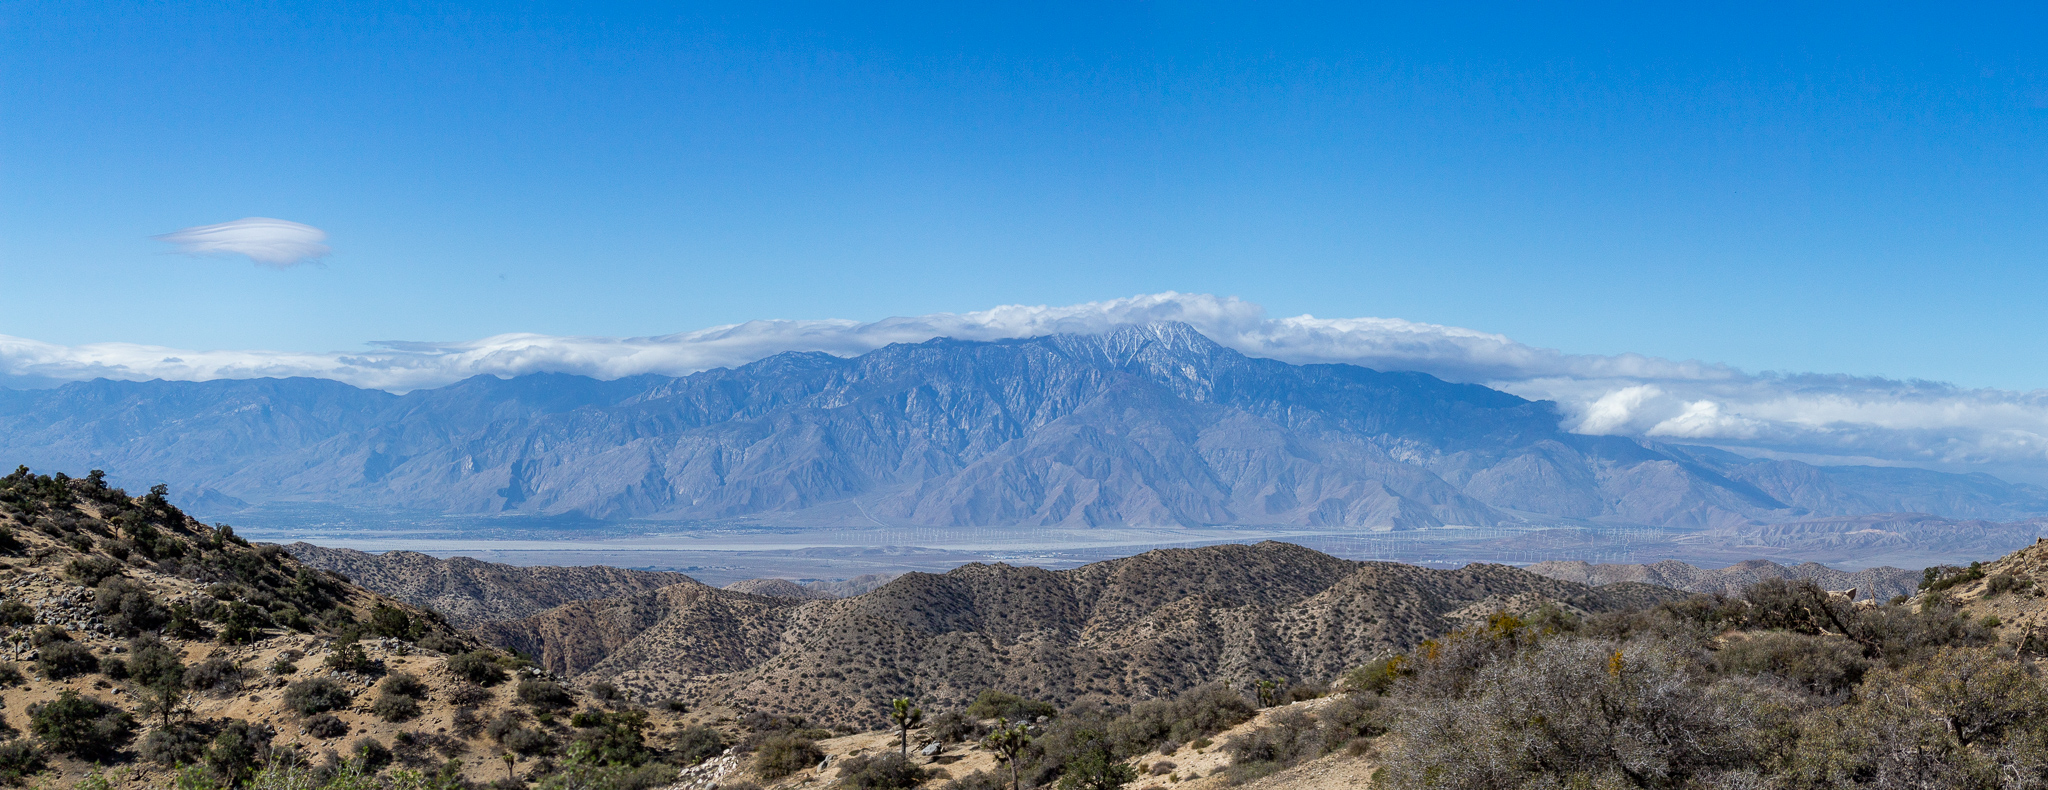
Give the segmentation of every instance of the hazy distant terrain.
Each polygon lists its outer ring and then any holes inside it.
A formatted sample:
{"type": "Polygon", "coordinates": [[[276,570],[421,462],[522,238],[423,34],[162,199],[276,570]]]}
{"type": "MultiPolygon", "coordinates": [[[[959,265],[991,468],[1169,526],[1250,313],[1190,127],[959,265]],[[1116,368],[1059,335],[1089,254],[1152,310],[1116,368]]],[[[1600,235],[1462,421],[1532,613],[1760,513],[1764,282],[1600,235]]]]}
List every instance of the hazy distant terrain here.
{"type": "Polygon", "coordinates": [[[1645,565],[1607,564],[1595,565],[1580,561],[1548,561],[1528,566],[1527,570],[1544,576],[1596,586],[1624,582],[1637,582],[1696,592],[1735,595],[1758,581],[1777,578],[1810,580],[1829,590],[1857,590],[1857,600],[1887,600],[1895,596],[1914,594],[1923,578],[1921,571],[1887,567],[1869,568],[1853,572],[1837,570],[1813,562],[1790,567],[1764,560],[1752,560],[1717,569],[1704,569],[1680,562],[1667,560],[1645,565]]]}
{"type": "Polygon", "coordinates": [[[506,380],[484,377],[400,396],[314,379],[77,383],[50,390],[0,392],[0,456],[50,469],[109,468],[148,482],[161,479],[202,512],[223,514],[250,503],[310,503],[478,514],[505,513],[694,521],[950,526],[1275,525],[1382,530],[1551,520],[1709,528],[1883,512],[1918,512],[1963,519],[2013,519],[2048,513],[2048,491],[1984,476],[1748,459],[1718,451],[1565,433],[1553,405],[1420,374],[1247,358],[1179,324],[1151,324],[1107,333],[993,342],[934,341],[888,347],[851,359],[799,352],[680,378],[640,376],[610,381],[544,373],[506,380]]]}

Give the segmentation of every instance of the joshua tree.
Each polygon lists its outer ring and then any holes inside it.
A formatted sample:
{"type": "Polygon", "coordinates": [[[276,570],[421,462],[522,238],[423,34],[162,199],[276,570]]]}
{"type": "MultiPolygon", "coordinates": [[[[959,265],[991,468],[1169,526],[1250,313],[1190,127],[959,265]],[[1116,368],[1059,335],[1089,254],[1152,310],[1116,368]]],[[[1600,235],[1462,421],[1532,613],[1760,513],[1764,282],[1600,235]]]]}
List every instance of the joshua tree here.
{"type": "Polygon", "coordinates": [[[1005,719],[998,717],[993,731],[982,741],[982,746],[995,754],[999,761],[1009,766],[1012,773],[1012,790],[1018,790],[1020,783],[1020,771],[1019,758],[1032,741],[1024,723],[1020,722],[1014,724],[1008,723],[1005,719]]]}
{"type": "Polygon", "coordinates": [[[1280,692],[1283,684],[1281,680],[1257,680],[1254,686],[1259,703],[1261,707],[1271,707],[1277,705],[1280,700],[1280,692]]]}
{"type": "Polygon", "coordinates": [[[902,756],[908,759],[908,734],[911,729],[919,726],[923,720],[924,712],[919,708],[913,707],[909,698],[892,699],[892,709],[888,717],[896,724],[900,734],[902,756]]]}

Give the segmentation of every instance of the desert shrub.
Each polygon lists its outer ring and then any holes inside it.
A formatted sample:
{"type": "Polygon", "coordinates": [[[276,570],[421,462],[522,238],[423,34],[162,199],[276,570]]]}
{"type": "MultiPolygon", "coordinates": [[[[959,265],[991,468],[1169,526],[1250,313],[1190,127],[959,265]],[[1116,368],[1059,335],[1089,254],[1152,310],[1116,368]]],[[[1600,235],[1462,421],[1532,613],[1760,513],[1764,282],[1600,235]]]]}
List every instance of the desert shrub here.
{"type": "Polygon", "coordinates": [[[283,657],[279,657],[271,666],[269,670],[273,675],[280,677],[294,674],[298,671],[298,667],[291,659],[283,657]]]}
{"type": "Polygon", "coordinates": [[[1102,733],[1092,730],[1083,730],[1076,733],[1075,742],[1079,747],[1063,762],[1057,787],[1061,790],[1118,790],[1136,780],[1139,775],[1136,768],[1118,759],[1110,742],[1102,733]]]}
{"type": "Polygon", "coordinates": [[[502,743],[506,736],[522,726],[522,717],[519,712],[508,710],[491,719],[483,728],[484,732],[494,740],[502,743]]]}
{"type": "Polygon", "coordinates": [[[161,640],[153,636],[143,636],[130,640],[127,667],[130,677],[137,683],[145,687],[158,688],[168,686],[182,688],[186,670],[179,653],[173,650],[161,640]]]}
{"type": "Polygon", "coordinates": [[[355,742],[350,749],[350,755],[354,763],[366,773],[375,773],[391,763],[393,758],[392,752],[382,743],[374,738],[366,736],[355,742]]]}
{"type": "Polygon", "coordinates": [[[1008,778],[978,770],[948,782],[943,786],[943,790],[1009,790],[1010,784],[1008,778]]]}
{"type": "Polygon", "coordinates": [[[886,751],[876,755],[865,755],[852,757],[842,762],[838,772],[838,786],[847,790],[908,790],[924,782],[927,777],[925,771],[897,752],[886,751]]]}
{"type": "Polygon", "coordinates": [[[700,725],[692,725],[683,728],[676,733],[673,740],[675,757],[683,765],[687,766],[700,764],[706,760],[719,756],[731,745],[720,731],[714,728],[700,725]]]}
{"type": "Polygon", "coordinates": [[[66,564],[64,571],[65,575],[86,586],[96,586],[108,578],[121,572],[121,563],[110,558],[99,556],[81,556],[73,559],[66,564]]]}
{"type": "Polygon", "coordinates": [[[645,747],[643,732],[647,726],[647,714],[643,711],[633,710],[607,713],[597,711],[595,716],[585,716],[575,725],[582,729],[575,737],[575,745],[581,748],[583,754],[601,764],[633,766],[643,764],[649,755],[645,747]]]}
{"type": "Polygon", "coordinates": [[[2005,573],[1990,575],[1986,584],[1987,593],[1992,596],[2000,595],[2028,588],[2033,585],[2033,580],[2005,573]]]}
{"type": "Polygon", "coordinates": [[[1755,765],[1759,746],[1750,739],[1771,724],[1761,716],[1782,706],[1766,704],[1739,686],[1710,687],[1681,652],[1658,642],[1619,643],[1601,639],[1557,637],[1536,648],[1483,667],[1466,695],[1407,694],[1408,689],[1396,689],[1408,707],[1396,730],[1403,747],[1387,761],[1387,787],[1520,787],[1542,782],[1561,787],[1721,785],[1755,765]],[[1541,727],[1529,727],[1533,716],[1540,716],[1541,727]]]}
{"type": "Polygon", "coordinates": [[[369,673],[374,669],[375,665],[361,645],[352,639],[337,640],[323,663],[329,668],[337,671],[357,673],[369,673]]]}
{"type": "Polygon", "coordinates": [[[784,734],[769,737],[760,743],[756,750],[755,770],[764,779],[777,780],[816,765],[824,759],[824,754],[812,740],[794,735],[784,734]]]}
{"type": "Polygon", "coordinates": [[[138,751],[142,758],[164,766],[192,765],[200,760],[208,743],[208,738],[203,728],[192,723],[184,722],[155,728],[142,739],[138,751]]]}
{"type": "Polygon", "coordinates": [[[1443,697],[1461,696],[1484,669],[1537,643],[1543,634],[1512,615],[1497,612],[1482,626],[1456,630],[1434,639],[1425,640],[1402,666],[1402,684],[1415,693],[1443,697]]]}
{"type": "Polygon", "coordinates": [[[347,723],[331,713],[321,713],[307,718],[303,723],[302,727],[308,734],[320,739],[331,739],[346,735],[349,730],[347,723]]]}
{"type": "Polygon", "coordinates": [[[529,756],[540,754],[551,753],[557,745],[555,739],[546,733],[530,728],[518,727],[508,732],[500,739],[500,743],[507,749],[520,755],[529,756]]]}
{"type": "Polygon", "coordinates": [[[412,697],[392,693],[387,690],[380,693],[371,705],[371,712],[388,722],[401,722],[410,720],[420,715],[421,707],[418,700],[412,697]]]}
{"type": "Polygon", "coordinates": [[[260,637],[260,628],[267,624],[268,619],[261,610],[241,601],[230,601],[221,606],[215,619],[222,625],[216,635],[216,639],[222,644],[233,645],[249,644],[260,637]]]}
{"type": "Polygon", "coordinates": [[[1986,574],[1980,562],[1972,562],[1965,568],[1957,568],[1953,566],[1937,566],[1924,569],[1920,589],[1932,592],[1941,592],[1958,585],[1985,578],[1986,574]]]}
{"type": "Polygon", "coordinates": [[[1726,644],[1715,656],[1715,664],[1723,673],[1738,675],[1768,675],[1788,681],[1810,693],[1826,695],[1844,692],[1860,681],[1867,667],[1862,648],[1839,637],[1812,636],[1786,632],[1766,632],[1726,644]]]}
{"type": "Polygon", "coordinates": [[[111,656],[100,660],[100,672],[110,679],[117,680],[126,680],[129,676],[126,660],[111,656]]]}
{"type": "Polygon", "coordinates": [[[426,632],[426,624],[402,609],[379,603],[373,607],[368,624],[369,632],[378,636],[411,640],[419,638],[426,632]]]}
{"type": "Polygon", "coordinates": [[[1120,756],[1127,757],[1144,753],[1169,740],[1183,742],[1222,731],[1252,718],[1257,711],[1244,696],[1219,684],[1209,684],[1192,689],[1170,700],[1152,700],[1133,705],[1129,712],[1110,722],[1106,728],[1108,740],[1120,756]]]}
{"type": "Polygon", "coordinates": [[[458,683],[446,692],[446,702],[453,705],[467,707],[480,705],[491,700],[494,695],[490,690],[473,683],[465,681],[458,683]]]}
{"type": "Polygon", "coordinates": [[[463,707],[458,709],[451,715],[450,724],[451,730],[465,738],[473,738],[483,731],[486,722],[479,716],[474,708],[463,707]]]}
{"type": "Polygon", "coordinates": [[[66,689],[54,700],[29,706],[30,731],[40,739],[46,747],[56,752],[84,757],[110,753],[127,742],[134,729],[133,719],[121,709],[66,689]]]}
{"type": "Polygon", "coordinates": [[[540,710],[558,710],[565,709],[573,705],[573,699],[568,689],[557,682],[539,679],[527,679],[519,683],[516,692],[517,698],[523,703],[540,710]]]}
{"type": "Polygon", "coordinates": [[[1026,699],[1020,696],[991,689],[982,691],[967,708],[965,714],[980,719],[1001,718],[1012,721],[1032,721],[1040,717],[1053,717],[1058,715],[1058,709],[1050,703],[1026,699]]]}
{"type": "Polygon", "coordinates": [[[494,655],[490,651],[480,650],[457,655],[449,659],[446,665],[451,674],[482,686],[492,686],[505,680],[505,672],[498,664],[494,655]]]}
{"type": "Polygon", "coordinates": [[[217,654],[187,669],[185,673],[185,685],[193,690],[208,691],[218,695],[226,695],[238,692],[243,686],[249,672],[236,663],[228,660],[223,655],[217,654]]]}
{"type": "Polygon", "coordinates": [[[347,706],[352,701],[353,695],[348,688],[335,679],[324,677],[318,677],[292,683],[285,691],[284,700],[286,707],[305,717],[330,711],[347,706]]]}
{"type": "Polygon", "coordinates": [[[409,673],[400,672],[387,675],[379,685],[382,691],[389,694],[417,699],[425,699],[428,694],[428,686],[418,677],[409,673]]]}
{"type": "Polygon", "coordinates": [[[1162,760],[1151,764],[1149,774],[1156,776],[1164,776],[1169,775],[1178,769],[1178,765],[1170,761],[1162,760]]]}
{"type": "Polygon", "coordinates": [[[417,640],[416,645],[420,648],[440,653],[453,655],[465,649],[467,645],[455,638],[438,631],[434,631],[426,634],[417,640]]]}
{"type": "Polygon", "coordinates": [[[10,598],[0,604],[0,625],[9,625],[14,626],[34,624],[36,616],[34,610],[24,603],[16,599],[10,598]]]}
{"type": "Polygon", "coordinates": [[[0,664],[0,688],[20,686],[26,684],[26,679],[22,672],[14,665],[10,663],[0,664]]]}
{"type": "Polygon", "coordinates": [[[27,739],[15,738],[0,743],[0,783],[17,784],[28,777],[44,771],[46,765],[46,760],[41,750],[27,739]]]}
{"type": "Polygon", "coordinates": [[[933,718],[926,726],[927,735],[938,742],[950,744],[977,741],[987,733],[987,728],[977,720],[960,711],[948,711],[933,718]]]}
{"type": "Polygon", "coordinates": [[[55,642],[71,641],[73,639],[64,628],[54,625],[44,625],[34,630],[30,636],[30,644],[39,648],[55,642]]]}
{"type": "Polygon", "coordinates": [[[162,627],[169,619],[169,614],[142,585],[125,577],[113,576],[100,582],[94,596],[94,608],[117,634],[125,636],[162,627]]]}
{"type": "Polygon", "coordinates": [[[40,649],[36,660],[37,668],[48,679],[59,680],[99,671],[99,661],[89,648],[72,641],[52,641],[40,649]]]}
{"type": "Polygon", "coordinates": [[[259,759],[267,753],[276,732],[266,724],[249,722],[238,719],[230,719],[222,723],[205,752],[204,761],[208,772],[221,786],[230,788],[242,785],[252,774],[259,759]]]}

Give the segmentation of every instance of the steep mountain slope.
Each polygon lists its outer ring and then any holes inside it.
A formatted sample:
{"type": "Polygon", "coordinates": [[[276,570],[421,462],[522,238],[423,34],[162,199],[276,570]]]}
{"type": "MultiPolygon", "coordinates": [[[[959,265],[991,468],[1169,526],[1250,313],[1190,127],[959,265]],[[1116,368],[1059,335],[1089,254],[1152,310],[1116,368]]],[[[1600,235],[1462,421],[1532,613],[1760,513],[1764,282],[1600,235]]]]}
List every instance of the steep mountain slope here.
{"type": "Polygon", "coordinates": [[[1450,571],[1342,560],[1291,544],[1269,543],[1155,551],[1066,571],[977,563],[940,575],[911,573],[858,598],[807,602],[685,585],[618,599],[574,603],[524,620],[486,624],[475,631],[489,640],[533,654],[549,670],[586,679],[602,678],[643,695],[727,700],[735,706],[804,714],[821,723],[876,723],[887,698],[909,696],[943,707],[963,704],[983,688],[999,688],[1064,703],[1092,694],[1121,701],[1170,694],[1214,679],[1237,681],[1272,677],[1323,678],[1500,610],[1530,611],[1549,601],[1580,611],[1639,605],[1682,595],[1643,584],[1593,588],[1491,564],[1450,571]]]}
{"type": "Polygon", "coordinates": [[[341,574],[368,589],[441,613],[456,627],[465,628],[487,621],[517,619],[573,601],[630,595],[676,584],[696,584],[695,580],[681,573],[622,569],[603,566],[564,567],[507,565],[460,557],[442,559],[414,552],[398,551],[374,554],[348,549],[323,547],[301,542],[284,547],[306,565],[341,574]]]}
{"type": "Polygon", "coordinates": [[[1838,570],[1813,562],[1790,567],[1766,560],[1751,560],[1716,569],[1703,569],[1673,559],[1649,564],[1592,564],[1581,561],[1551,561],[1536,563],[1525,568],[1530,572],[1557,579],[1596,586],[1624,582],[1635,582],[1695,592],[1733,594],[1761,580],[1778,578],[1811,580],[1829,590],[1856,589],[1860,600],[1887,600],[1895,596],[1913,594],[1922,579],[1922,572],[1890,567],[1870,568],[1853,572],[1838,570]]]}
{"type": "Polygon", "coordinates": [[[1154,324],[1092,336],[1061,335],[989,343],[943,340],[893,346],[850,359],[797,352],[681,378],[641,376],[606,382],[547,373],[506,380],[484,377],[398,396],[305,379],[188,383],[99,381],[0,396],[0,452],[48,466],[117,468],[166,480],[208,502],[314,502],[468,513],[576,514],[589,517],[923,525],[1290,525],[1380,529],[1493,524],[1548,517],[1687,527],[1713,527],[1905,508],[1969,518],[2009,518],[2048,513],[2048,492],[1982,477],[1895,470],[1828,470],[1790,462],[1755,462],[1715,451],[1564,433],[1552,405],[1420,374],[1253,359],[1221,347],[1182,324],[1154,324]]]}
{"type": "MultiPolygon", "coordinates": [[[[231,786],[249,770],[294,765],[302,772],[322,750],[375,757],[353,765],[374,775],[387,765],[481,782],[504,778],[515,766],[499,759],[483,724],[502,715],[533,722],[525,696],[552,707],[581,705],[591,699],[448,627],[436,616],[301,563],[277,545],[252,543],[189,518],[155,493],[134,499],[99,480],[35,475],[24,469],[0,478],[0,662],[0,697],[9,717],[0,732],[0,770],[10,783],[35,773],[38,786],[70,786],[97,770],[115,787],[231,786]],[[534,691],[520,696],[505,681],[508,669],[534,691]],[[181,780],[177,765],[196,766],[181,780]]],[[[589,735],[568,727],[521,724],[535,748],[589,735]]],[[[653,710],[640,728],[650,735],[677,722],[671,713],[653,710]]],[[[518,770],[533,779],[556,770],[554,764],[528,758],[518,770]]],[[[676,770],[644,766],[651,779],[676,776],[676,770]]]]}

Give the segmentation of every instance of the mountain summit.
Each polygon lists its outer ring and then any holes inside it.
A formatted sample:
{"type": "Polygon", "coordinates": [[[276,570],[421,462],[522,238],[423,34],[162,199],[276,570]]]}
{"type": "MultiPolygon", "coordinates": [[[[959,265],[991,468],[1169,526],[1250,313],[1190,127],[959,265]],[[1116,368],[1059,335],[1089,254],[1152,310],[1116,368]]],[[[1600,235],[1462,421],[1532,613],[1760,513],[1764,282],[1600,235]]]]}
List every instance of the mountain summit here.
{"type": "Polygon", "coordinates": [[[1566,433],[1552,404],[1421,374],[1251,358],[1218,345],[1183,323],[1156,323],[1102,333],[983,342],[944,339],[895,345],[852,358],[797,352],[683,377],[640,376],[611,381],[556,374],[478,378],[402,396],[307,378],[168,383],[96,381],[37,391],[0,391],[0,456],[51,468],[119,468],[224,502],[306,502],[474,513],[574,514],[589,517],[943,526],[1284,525],[1395,529],[1563,518],[1674,526],[1717,526],[1879,512],[1924,512],[1960,518],[2013,518],[2048,512],[2048,491],[1976,476],[1754,460],[1715,451],[1566,433]]]}

